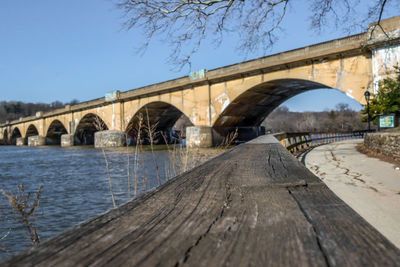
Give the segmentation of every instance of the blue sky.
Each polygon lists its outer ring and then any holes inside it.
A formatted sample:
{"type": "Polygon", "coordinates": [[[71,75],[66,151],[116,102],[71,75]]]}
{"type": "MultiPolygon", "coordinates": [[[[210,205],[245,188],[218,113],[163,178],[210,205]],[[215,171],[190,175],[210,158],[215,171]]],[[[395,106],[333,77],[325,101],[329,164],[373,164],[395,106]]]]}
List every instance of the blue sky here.
{"type": "MultiPolygon", "coordinates": [[[[136,49],[144,38],[139,30],[129,31],[123,30],[121,26],[123,20],[121,11],[116,8],[111,0],[72,0],[68,1],[54,0],[1,0],[0,5],[0,100],[16,100],[28,102],[44,102],[49,103],[57,100],[65,102],[75,99],[83,101],[101,97],[107,92],[114,90],[123,91],[187,75],[190,70],[184,69],[176,72],[166,59],[171,48],[156,40],[151,44],[143,55],[137,53],[136,49]]],[[[206,42],[202,46],[199,52],[193,57],[192,70],[203,69],[212,69],[254,58],[341,37],[346,34],[332,29],[319,34],[309,30],[307,7],[302,0],[291,7],[284,23],[285,32],[280,35],[280,39],[270,51],[259,51],[245,57],[234,48],[237,40],[234,36],[226,36],[223,43],[218,47],[206,42]]],[[[340,102],[348,103],[353,109],[361,109],[360,105],[343,94],[333,90],[318,90],[300,95],[284,103],[293,111],[318,110],[330,109],[340,102]]]]}

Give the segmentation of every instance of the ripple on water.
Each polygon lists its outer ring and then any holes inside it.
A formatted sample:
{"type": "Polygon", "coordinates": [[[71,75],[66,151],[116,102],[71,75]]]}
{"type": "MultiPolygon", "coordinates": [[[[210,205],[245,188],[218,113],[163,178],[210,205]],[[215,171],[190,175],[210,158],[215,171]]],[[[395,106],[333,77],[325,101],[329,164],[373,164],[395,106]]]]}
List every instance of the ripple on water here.
{"type": "MultiPolygon", "coordinates": [[[[83,147],[64,148],[56,147],[30,147],[0,146],[0,188],[8,192],[15,192],[17,184],[23,184],[26,191],[36,191],[40,185],[43,185],[40,207],[36,216],[38,231],[42,241],[94,216],[113,208],[103,153],[98,149],[83,147]]],[[[106,151],[109,168],[116,200],[119,205],[128,200],[127,162],[129,153],[130,161],[130,174],[133,174],[134,149],[114,149],[106,151]]],[[[10,211],[7,200],[1,195],[0,200],[0,240],[11,229],[11,233],[0,242],[0,247],[4,247],[13,252],[20,251],[29,247],[29,237],[25,234],[24,229],[14,222],[7,219],[6,216],[10,211]]],[[[143,186],[143,180],[139,179],[141,183],[140,192],[157,186],[156,173],[150,150],[142,152],[139,158],[141,167],[137,172],[138,177],[146,177],[147,183],[143,186]]],[[[155,151],[159,168],[160,176],[164,176],[165,168],[168,164],[169,155],[167,151],[155,151]]],[[[209,157],[214,156],[222,151],[207,150],[200,153],[209,157]]],[[[133,192],[132,177],[130,180],[131,192],[133,192]]],[[[6,255],[0,253],[0,257],[6,255]]]]}

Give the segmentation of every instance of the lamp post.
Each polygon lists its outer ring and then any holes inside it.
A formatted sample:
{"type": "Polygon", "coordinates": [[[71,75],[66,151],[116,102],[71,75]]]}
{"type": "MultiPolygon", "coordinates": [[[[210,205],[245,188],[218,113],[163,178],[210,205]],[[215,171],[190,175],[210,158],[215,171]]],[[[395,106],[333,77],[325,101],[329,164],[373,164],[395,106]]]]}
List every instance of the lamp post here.
{"type": "Polygon", "coordinates": [[[367,108],[368,122],[368,131],[370,131],[371,130],[370,125],[370,116],[369,107],[370,93],[367,89],[364,94],[367,104],[367,108]]]}

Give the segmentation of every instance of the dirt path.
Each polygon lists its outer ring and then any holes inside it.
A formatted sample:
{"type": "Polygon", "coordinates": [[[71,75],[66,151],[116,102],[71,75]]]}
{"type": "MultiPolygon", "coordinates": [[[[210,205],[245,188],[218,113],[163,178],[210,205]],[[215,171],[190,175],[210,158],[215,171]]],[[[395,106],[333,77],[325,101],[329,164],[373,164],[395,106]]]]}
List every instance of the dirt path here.
{"type": "Polygon", "coordinates": [[[328,185],[328,187],[392,242],[400,249],[400,171],[395,169],[395,165],[381,161],[378,159],[369,157],[357,151],[356,146],[363,140],[351,140],[342,142],[320,146],[313,149],[304,155],[302,162],[328,185]]]}

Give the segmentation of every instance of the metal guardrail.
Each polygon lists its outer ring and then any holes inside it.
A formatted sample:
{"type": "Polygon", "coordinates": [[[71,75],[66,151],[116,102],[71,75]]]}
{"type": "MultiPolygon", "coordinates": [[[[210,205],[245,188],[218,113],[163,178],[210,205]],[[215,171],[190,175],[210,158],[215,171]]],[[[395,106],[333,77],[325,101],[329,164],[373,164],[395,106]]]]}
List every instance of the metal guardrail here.
{"type": "Polygon", "coordinates": [[[293,153],[300,151],[310,146],[315,145],[326,144],[336,142],[350,139],[363,138],[368,131],[366,130],[361,131],[345,132],[332,132],[328,133],[320,132],[309,132],[287,133],[277,133],[273,136],[278,139],[286,149],[293,153]]]}

